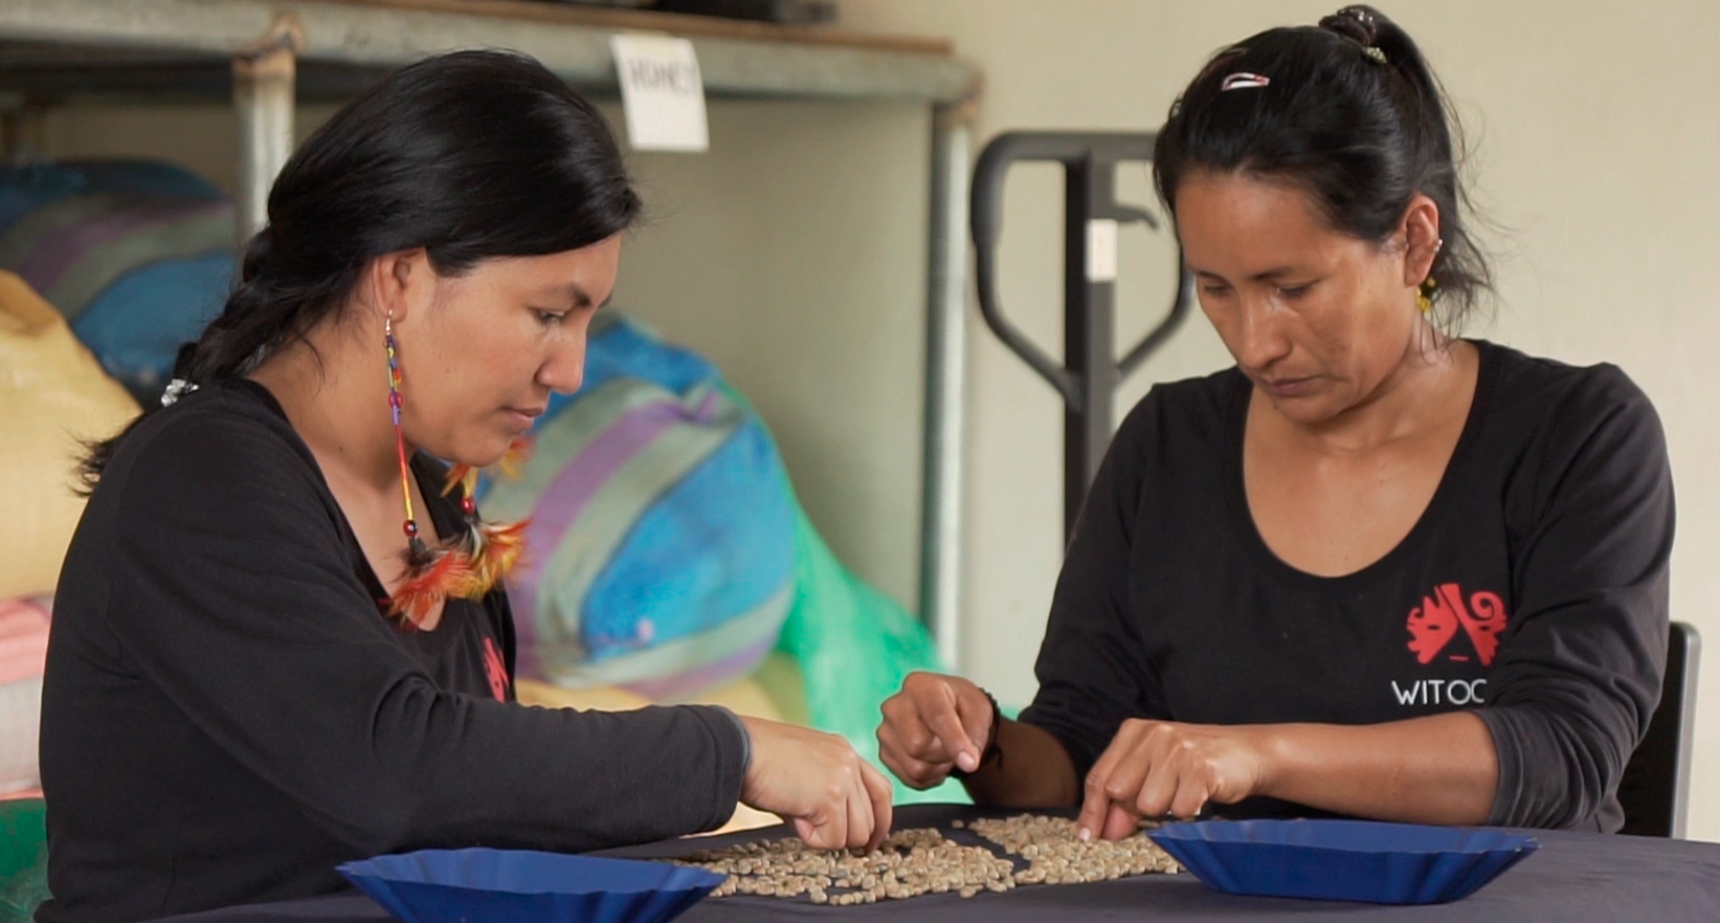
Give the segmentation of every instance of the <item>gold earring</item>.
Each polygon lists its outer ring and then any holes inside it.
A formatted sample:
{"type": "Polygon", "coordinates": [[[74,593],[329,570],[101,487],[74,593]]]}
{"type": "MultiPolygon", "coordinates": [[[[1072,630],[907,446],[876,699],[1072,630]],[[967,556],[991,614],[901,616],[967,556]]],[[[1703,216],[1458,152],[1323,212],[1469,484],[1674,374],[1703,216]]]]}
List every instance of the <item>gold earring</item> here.
{"type": "Polygon", "coordinates": [[[1436,281],[1429,275],[1418,289],[1416,298],[1419,311],[1425,316],[1430,314],[1433,308],[1433,303],[1431,297],[1432,290],[1436,287],[1436,281]]]}

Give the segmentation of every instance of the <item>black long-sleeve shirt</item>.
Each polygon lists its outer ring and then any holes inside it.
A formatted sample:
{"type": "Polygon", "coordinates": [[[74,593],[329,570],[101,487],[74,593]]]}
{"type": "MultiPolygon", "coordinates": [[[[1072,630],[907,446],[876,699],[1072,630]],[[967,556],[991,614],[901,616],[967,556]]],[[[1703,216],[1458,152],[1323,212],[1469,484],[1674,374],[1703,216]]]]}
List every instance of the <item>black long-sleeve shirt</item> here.
{"type": "MultiPolygon", "coordinates": [[[[1397,548],[1354,574],[1329,579],[1298,571],[1271,553],[1249,516],[1242,476],[1242,434],[1252,385],[1236,370],[1155,388],[1123,423],[1091,489],[1068,551],[1036,669],[1041,689],[1022,717],[1058,737],[1084,776],[1127,717],[1219,724],[1302,722],[1368,724],[1470,708],[1486,723],[1498,753],[1499,779],[1490,824],[1613,830],[1623,823],[1615,788],[1659,698],[1668,632],[1668,563],[1674,528],[1673,493],[1662,429],[1646,396],[1615,367],[1574,368],[1480,341],[1480,371],[1472,407],[1447,470],[1421,518],[1397,548]]],[[[1259,799],[1216,810],[1227,816],[1313,812],[1298,806],[1259,799]]]]}
{"type": "MultiPolygon", "coordinates": [[[[505,595],[497,590],[480,603],[451,601],[434,631],[405,630],[378,607],[385,595],[312,457],[265,388],[240,381],[208,386],[147,419],[122,442],[85,510],[64,566],[57,596],[44,684],[41,747],[54,899],[38,912],[41,923],[116,923],[248,902],[292,898],[341,888],[335,865],[374,854],[424,847],[482,845],[581,850],[716,828],[733,812],[744,772],[745,732],[722,710],[686,707],[608,714],[522,707],[512,700],[513,629],[505,595]]],[[[419,464],[416,473],[442,535],[457,527],[454,502],[441,498],[434,464],[419,464]]]]}

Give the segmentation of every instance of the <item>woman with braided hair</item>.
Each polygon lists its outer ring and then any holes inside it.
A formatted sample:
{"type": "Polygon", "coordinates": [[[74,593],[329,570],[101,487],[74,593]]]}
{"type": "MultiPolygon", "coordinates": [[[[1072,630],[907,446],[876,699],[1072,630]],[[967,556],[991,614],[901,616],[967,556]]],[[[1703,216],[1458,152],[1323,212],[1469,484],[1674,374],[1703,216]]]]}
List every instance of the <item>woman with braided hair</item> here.
{"type": "Polygon", "coordinates": [[[691,705],[611,714],[521,707],[513,698],[514,626],[500,578],[519,553],[517,528],[482,521],[461,471],[498,462],[556,393],[580,387],[589,320],[614,288],[622,236],[640,212],[617,145],[597,110],[534,60],[490,51],[431,58],[390,75],[311,135],[283,169],[225,311],[185,350],[162,404],[86,460],[90,499],[61,573],[44,685],[41,742],[53,898],[37,915],[43,923],[115,923],[341,889],[338,863],[411,848],[484,845],[583,850],[699,832],[722,825],[740,801],[790,818],[813,846],[874,847],[890,828],[889,782],[836,736],[691,705]]]}
{"type": "Polygon", "coordinates": [[[1616,787],[1657,703],[1666,650],[1673,495],[1662,428],[1648,399],[1617,367],[1576,368],[1456,334],[1489,288],[1489,270],[1471,235],[1455,155],[1460,148],[1439,84],[1410,36],[1373,8],[1349,7],[1311,27],[1270,29],[1219,51],[1173,104],[1153,154],[1156,189],[1172,216],[1205,313],[1236,362],[1214,376],[1155,387],[1123,422],[1091,489],[1068,549],[1036,670],[1040,691],[1018,721],[1002,719],[992,698],[966,679],[917,673],[884,705],[882,760],[908,784],[925,787],[959,774],[978,803],[1078,807],[1084,835],[1123,836],[1148,816],[1331,814],[1437,824],[1494,824],[1616,831],[1622,822],[1616,787]]]}

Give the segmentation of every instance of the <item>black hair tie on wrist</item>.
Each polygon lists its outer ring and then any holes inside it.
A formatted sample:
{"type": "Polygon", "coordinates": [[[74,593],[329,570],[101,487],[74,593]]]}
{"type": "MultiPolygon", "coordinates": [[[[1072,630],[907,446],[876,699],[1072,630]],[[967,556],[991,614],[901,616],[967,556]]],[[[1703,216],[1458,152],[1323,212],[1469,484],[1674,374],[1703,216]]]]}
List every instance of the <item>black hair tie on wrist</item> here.
{"type": "MultiPolygon", "coordinates": [[[[987,765],[994,762],[1001,766],[1003,755],[997,741],[1002,718],[1001,711],[996,699],[988,692],[981,688],[992,709],[992,718],[988,732],[987,739],[976,767],[975,772],[987,765]]],[[[949,771],[949,777],[960,780],[967,778],[972,774],[955,766],[949,771]]]]}

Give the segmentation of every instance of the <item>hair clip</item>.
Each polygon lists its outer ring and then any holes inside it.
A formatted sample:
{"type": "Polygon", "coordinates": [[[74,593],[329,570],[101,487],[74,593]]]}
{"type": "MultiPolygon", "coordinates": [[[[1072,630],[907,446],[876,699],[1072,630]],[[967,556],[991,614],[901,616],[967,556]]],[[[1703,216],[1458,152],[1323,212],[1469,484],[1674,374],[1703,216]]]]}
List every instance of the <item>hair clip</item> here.
{"type": "Polygon", "coordinates": [[[1371,59],[1382,65],[1387,63],[1387,58],[1384,52],[1376,46],[1368,45],[1363,48],[1364,53],[1371,59]]]}
{"type": "Polygon", "coordinates": [[[1262,88],[1270,85],[1270,79],[1264,76],[1247,72],[1236,72],[1225,77],[1220,86],[1220,92],[1238,89],[1255,88],[1262,88]]]}
{"type": "Polygon", "coordinates": [[[184,379],[174,378],[167,386],[160,398],[162,408],[174,405],[183,395],[199,390],[197,385],[184,379]]]}
{"type": "Polygon", "coordinates": [[[1375,18],[1367,9],[1359,6],[1351,6],[1340,10],[1336,15],[1349,17],[1360,23],[1371,31],[1377,29],[1375,18]]]}

